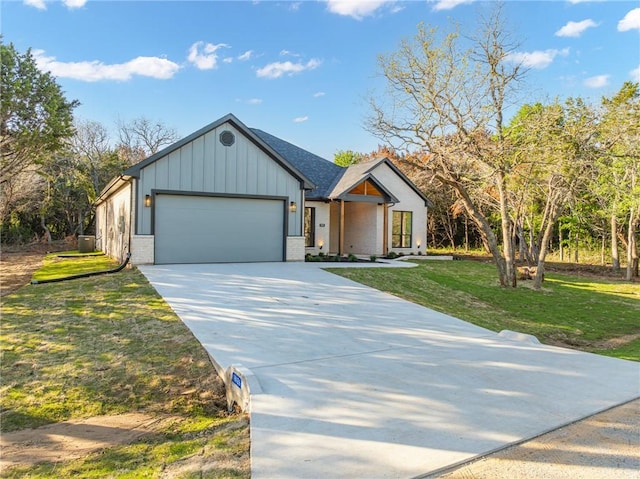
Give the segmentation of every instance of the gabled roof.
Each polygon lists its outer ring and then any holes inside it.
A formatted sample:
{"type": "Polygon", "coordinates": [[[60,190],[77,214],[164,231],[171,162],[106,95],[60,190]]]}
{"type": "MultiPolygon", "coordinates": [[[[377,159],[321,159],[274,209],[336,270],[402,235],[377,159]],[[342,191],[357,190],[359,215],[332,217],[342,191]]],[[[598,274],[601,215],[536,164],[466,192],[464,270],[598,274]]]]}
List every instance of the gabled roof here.
{"type": "MultiPolygon", "coordinates": [[[[427,206],[432,206],[432,204],[424,194],[386,157],[383,157],[366,162],[354,164],[348,167],[347,170],[333,188],[328,197],[332,199],[341,197],[353,188],[353,187],[369,178],[376,179],[372,172],[381,165],[385,164],[395,173],[422,198],[427,206]]],[[[394,196],[385,189],[385,193],[389,195],[393,200],[394,196]]],[[[385,187],[377,179],[375,184],[385,187]]]]}
{"type": "Polygon", "coordinates": [[[258,147],[270,156],[293,176],[300,181],[301,185],[304,189],[312,189],[317,186],[303,173],[287,159],[256,135],[253,130],[249,128],[233,115],[229,114],[206,126],[127,169],[123,174],[126,176],[138,177],[141,170],[147,166],[175,151],[199,137],[206,134],[224,124],[228,123],[232,125],[243,134],[258,147]]]}
{"type": "Polygon", "coordinates": [[[431,206],[431,201],[387,158],[380,158],[364,163],[355,164],[345,168],[261,130],[248,127],[233,115],[228,114],[137,164],[130,167],[123,173],[122,177],[138,177],[142,169],[194,140],[228,122],[299,180],[303,188],[307,190],[305,198],[323,200],[338,199],[342,197],[358,184],[370,178],[375,183],[390,201],[396,201],[395,196],[372,174],[373,170],[383,163],[387,165],[422,198],[427,206],[431,206]]]}
{"type": "Polygon", "coordinates": [[[251,129],[254,133],[272,148],[285,158],[315,184],[316,188],[306,193],[305,197],[308,199],[327,199],[332,188],[338,181],[345,172],[346,168],[339,166],[334,163],[263,131],[258,129],[251,129]]]}

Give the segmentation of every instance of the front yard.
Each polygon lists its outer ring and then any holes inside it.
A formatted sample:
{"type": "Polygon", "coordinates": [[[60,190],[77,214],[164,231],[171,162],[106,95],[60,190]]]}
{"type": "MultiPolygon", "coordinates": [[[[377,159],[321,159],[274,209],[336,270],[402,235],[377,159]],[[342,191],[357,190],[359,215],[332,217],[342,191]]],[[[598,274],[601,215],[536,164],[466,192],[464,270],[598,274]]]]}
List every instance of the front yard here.
{"type": "MultiPolygon", "coordinates": [[[[189,461],[206,462],[213,468],[204,477],[249,477],[249,446],[248,419],[243,415],[227,413],[224,388],[204,350],[191,333],[136,269],[127,269],[119,273],[49,284],[28,285],[3,298],[2,310],[1,413],[1,430],[5,440],[9,432],[97,416],[112,416],[135,412],[156,420],[154,430],[129,444],[116,444],[78,459],[2,468],[2,477],[157,477],[173,468],[189,471],[189,461]]],[[[40,280],[64,274],[113,268],[115,264],[102,257],[61,259],[52,254],[37,275],[40,280]]]]}
{"type": "MultiPolygon", "coordinates": [[[[0,379],[2,441],[15,432],[87,418],[102,418],[106,421],[129,413],[141,414],[154,424],[151,430],[128,442],[117,440],[122,431],[115,427],[112,444],[79,457],[72,456],[10,465],[4,453],[0,476],[13,478],[172,477],[249,478],[250,474],[248,418],[242,414],[227,414],[224,388],[201,345],[134,267],[119,273],[48,284],[28,285],[2,298],[2,323],[0,379]]],[[[543,342],[633,360],[640,362],[640,285],[615,280],[548,273],[542,291],[533,291],[525,281],[515,290],[498,288],[494,266],[472,261],[420,261],[417,268],[336,269],[332,272],[496,331],[508,329],[536,335],[543,342]]],[[[113,268],[115,264],[103,257],[61,258],[51,254],[37,274],[38,280],[65,274],[113,268]]],[[[37,442],[38,432],[33,430],[32,442],[37,442]]]]}

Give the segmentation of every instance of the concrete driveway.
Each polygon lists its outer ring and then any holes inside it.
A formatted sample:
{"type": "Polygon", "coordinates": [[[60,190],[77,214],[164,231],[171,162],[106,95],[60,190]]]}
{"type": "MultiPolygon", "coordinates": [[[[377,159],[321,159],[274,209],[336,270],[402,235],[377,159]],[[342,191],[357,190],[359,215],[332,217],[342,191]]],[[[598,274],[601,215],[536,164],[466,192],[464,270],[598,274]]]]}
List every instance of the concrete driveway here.
{"type": "Polygon", "coordinates": [[[508,338],[329,273],[313,263],[232,264],[140,266],[141,270],[222,368],[241,364],[255,375],[259,393],[251,395],[251,454],[253,479],[352,478],[411,478],[431,473],[538,435],[640,396],[640,364],[508,338]]]}

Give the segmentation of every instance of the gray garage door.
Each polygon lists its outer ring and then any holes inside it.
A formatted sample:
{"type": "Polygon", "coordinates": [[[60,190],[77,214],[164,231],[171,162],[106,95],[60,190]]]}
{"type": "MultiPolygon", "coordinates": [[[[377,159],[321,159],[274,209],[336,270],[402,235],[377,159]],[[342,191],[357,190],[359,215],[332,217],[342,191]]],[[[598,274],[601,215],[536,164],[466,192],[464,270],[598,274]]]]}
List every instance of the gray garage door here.
{"type": "Polygon", "coordinates": [[[284,225],[284,200],[176,195],[158,194],[155,199],[155,264],[186,263],[251,262],[283,261],[285,232],[284,225]]]}

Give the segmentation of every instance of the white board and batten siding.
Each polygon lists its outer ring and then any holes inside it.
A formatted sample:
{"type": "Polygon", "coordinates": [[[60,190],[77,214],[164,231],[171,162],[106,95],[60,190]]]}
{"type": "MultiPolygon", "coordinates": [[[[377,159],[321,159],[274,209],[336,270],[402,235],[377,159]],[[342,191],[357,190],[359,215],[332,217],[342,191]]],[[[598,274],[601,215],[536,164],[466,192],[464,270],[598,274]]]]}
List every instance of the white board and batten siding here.
{"type": "MultiPolygon", "coordinates": [[[[152,234],[152,208],[144,208],[144,198],[155,190],[172,190],[182,192],[227,194],[234,195],[285,197],[299,205],[303,204],[302,192],[299,180],[230,124],[223,124],[218,127],[198,137],[141,169],[137,189],[137,204],[141,206],[138,212],[137,234],[152,234]],[[236,141],[230,146],[225,146],[218,140],[222,131],[233,131],[236,141]]],[[[288,236],[301,236],[301,214],[290,213],[288,219],[288,236]]]]}
{"type": "Polygon", "coordinates": [[[302,235],[302,207],[304,200],[304,186],[301,177],[287,163],[247,130],[235,126],[233,122],[223,121],[197,132],[126,172],[135,178],[136,219],[133,243],[143,249],[145,257],[156,264],[181,263],[279,261],[303,259],[303,250],[293,256],[297,243],[305,241],[302,235]],[[301,208],[294,212],[288,207],[293,201],[301,208]],[[151,196],[151,206],[144,205],[146,195],[151,196]],[[142,238],[154,238],[149,242],[140,243],[142,238]]]}

